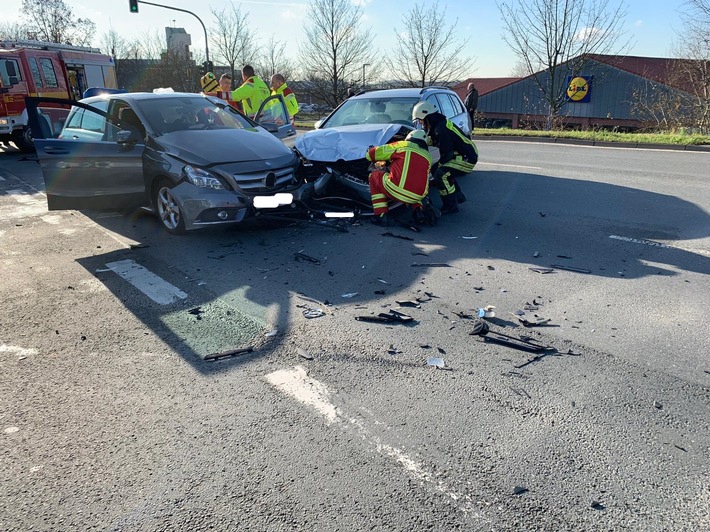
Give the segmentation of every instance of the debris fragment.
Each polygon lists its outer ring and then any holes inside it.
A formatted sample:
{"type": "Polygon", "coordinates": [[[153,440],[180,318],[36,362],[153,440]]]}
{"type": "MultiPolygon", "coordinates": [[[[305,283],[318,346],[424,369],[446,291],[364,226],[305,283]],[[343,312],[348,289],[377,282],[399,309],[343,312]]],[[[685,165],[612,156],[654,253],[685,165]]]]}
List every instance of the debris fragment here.
{"type": "Polygon", "coordinates": [[[515,486],[513,490],[513,495],[520,495],[525,493],[529,491],[527,488],[519,486],[515,486]]]}
{"type": "Polygon", "coordinates": [[[302,348],[297,348],[296,350],[298,355],[303,358],[307,360],[313,360],[313,356],[302,348]]]}
{"type": "Polygon", "coordinates": [[[599,501],[593,500],[591,504],[591,508],[596,510],[600,511],[605,509],[605,506],[601,503],[599,501]]]}
{"type": "Polygon", "coordinates": [[[321,309],[317,308],[307,308],[303,310],[303,313],[304,317],[308,319],[312,319],[324,316],[325,312],[321,309]]]}
{"type": "Polygon", "coordinates": [[[390,309],[388,313],[380,313],[376,316],[357,316],[354,318],[358,321],[377,323],[414,323],[414,319],[410,316],[392,309],[390,309]]]}
{"type": "Polygon", "coordinates": [[[386,290],[377,290],[373,292],[375,293],[373,294],[382,295],[386,294],[386,290]]]}
{"type": "Polygon", "coordinates": [[[389,282],[383,279],[379,278],[377,280],[381,283],[386,284],[390,284],[389,282]]]}
{"type": "Polygon", "coordinates": [[[572,267],[554,264],[550,267],[557,269],[580,273],[590,274],[591,270],[588,269],[572,267]]]}
{"type": "Polygon", "coordinates": [[[535,251],[533,255],[534,258],[538,258],[540,257],[540,253],[537,251],[535,251]]]}
{"type": "Polygon", "coordinates": [[[434,357],[428,357],[427,360],[427,364],[431,366],[434,366],[438,368],[443,368],[445,367],[445,363],[443,359],[444,358],[434,357]]]}
{"type": "Polygon", "coordinates": [[[537,273],[543,274],[547,274],[554,273],[554,269],[553,268],[535,267],[530,267],[529,270],[530,270],[537,273]]]}
{"type": "Polygon", "coordinates": [[[253,352],[253,345],[245,348],[240,348],[211,354],[204,357],[204,361],[214,361],[226,358],[230,358],[238,355],[245,354],[253,352]]]}
{"type": "Polygon", "coordinates": [[[437,347],[437,351],[441,354],[446,354],[446,352],[443,348],[439,347],[437,347]]]}
{"type": "Polygon", "coordinates": [[[451,267],[450,264],[444,263],[412,263],[411,266],[414,267],[451,267]]]}
{"type": "Polygon", "coordinates": [[[489,266],[488,264],[487,269],[492,271],[495,270],[495,267],[494,267],[490,265],[489,266]]]}
{"type": "Polygon", "coordinates": [[[395,303],[401,307],[421,308],[421,306],[418,301],[406,300],[396,300],[395,303]]]}
{"type": "Polygon", "coordinates": [[[356,292],[352,292],[354,293],[346,293],[341,295],[342,298],[351,298],[356,296],[360,294],[356,292]]]}
{"type": "Polygon", "coordinates": [[[277,329],[273,329],[273,330],[265,334],[266,337],[273,337],[277,335],[278,334],[278,330],[277,329]]]}
{"type": "Polygon", "coordinates": [[[557,255],[558,259],[559,258],[565,259],[572,260],[572,257],[564,255],[557,255]]]}
{"type": "Polygon", "coordinates": [[[480,308],[477,310],[477,314],[479,318],[491,318],[496,316],[496,314],[494,310],[496,306],[488,305],[487,306],[480,308]]]}
{"type": "Polygon", "coordinates": [[[656,401],[654,401],[653,406],[657,409],[661,410],[663,407],[663,406],[660,402],[656,401]]]}
{"type": "Polygon", "coordinates": [[[675,447],[680,450],[684,452],[688,452],[687,449],[684,448],[675,444],[674,443],[674,447],[675,447]]]}
{"type": "Polygon", "coordinates": [[[461,311],[454,311],[454,314],[461,319],[474,319],[474,316],[461,311]]]}
{"type": "Polygon", "coordinates": [[[306,261],[319,265],[321,264],[321,261],[318,259],[305,254],[301,252],[297,252],[293,254],[296,261],[306,261]]]}
{"type": "Polygon", "coordinates": [[[468,240],[476,239],[479,237],[473,236],[463,236],[460,238],[468,240]]]}

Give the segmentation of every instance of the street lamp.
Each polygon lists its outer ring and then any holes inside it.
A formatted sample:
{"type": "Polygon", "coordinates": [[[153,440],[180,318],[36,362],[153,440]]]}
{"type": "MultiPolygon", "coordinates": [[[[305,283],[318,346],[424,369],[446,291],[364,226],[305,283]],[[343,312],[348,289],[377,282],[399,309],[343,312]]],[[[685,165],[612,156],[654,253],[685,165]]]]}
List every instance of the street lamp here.
{"type": "Polygon", "coordinates": [[[365,68],[371,64],[367,63],[362,65],[362,82],[363,90],[365,87],[365,68]]]}

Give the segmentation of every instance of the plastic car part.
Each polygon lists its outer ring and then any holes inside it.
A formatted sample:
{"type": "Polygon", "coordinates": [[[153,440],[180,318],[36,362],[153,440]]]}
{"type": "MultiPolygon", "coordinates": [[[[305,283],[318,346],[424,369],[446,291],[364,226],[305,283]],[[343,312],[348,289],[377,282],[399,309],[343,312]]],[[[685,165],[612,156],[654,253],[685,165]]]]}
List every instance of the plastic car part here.
{"type": "Polygon", "coordinates": [[[163,178],[154,189],[154,205],[160,221],[165,230],[172,234],[185,234],[185,225],[183,217],[178,204],[171,191],[173,187],[172,181],[163,178]]]}

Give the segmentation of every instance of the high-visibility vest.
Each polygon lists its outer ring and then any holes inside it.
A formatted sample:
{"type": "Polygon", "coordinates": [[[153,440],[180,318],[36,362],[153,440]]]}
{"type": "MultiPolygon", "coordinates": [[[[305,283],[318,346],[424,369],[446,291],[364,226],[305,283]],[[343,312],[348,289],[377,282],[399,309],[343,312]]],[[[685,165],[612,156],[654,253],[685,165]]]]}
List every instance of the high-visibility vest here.
{"type": "Polygon", "coordinates": [[[251,117],[257,113],[262,103],[271,95],[268,86],[258,76],[254,75],[249,78],[239,87],[231,93],[231,99],[242,102],[244,113],[251,117]]]}
{"type": "Polygon", "coordinates": [[[270,91],[272,95],[282,94],[290,117],[294,116],[298,113],[299,109],[295,94],[287,85],[286,83],[285,83],[275,90],[270,91]]]}

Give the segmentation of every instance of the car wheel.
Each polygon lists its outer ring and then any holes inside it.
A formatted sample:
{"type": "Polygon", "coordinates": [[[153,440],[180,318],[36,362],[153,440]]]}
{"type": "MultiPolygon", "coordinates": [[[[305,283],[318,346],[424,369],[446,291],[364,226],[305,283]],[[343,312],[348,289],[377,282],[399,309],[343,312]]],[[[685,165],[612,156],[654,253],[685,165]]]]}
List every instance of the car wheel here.
{"type": "Polygon", "coordinates": [[[14,135],[13,141],[16,146],[21,152],[26,153],[30,153],[35,151],[34,138],[33,140],[31,129],[29,126],[25,126],[21,132],[14,135]]]}
{"type": "Polygon", "coordinates": [[[183,216],[176,200],[172,194],[173,185],[171,181],[164,179],[154,188],[154,205],[160,221],[164,229],[171,234],[184,234],[186,230],[183,216]]]}

